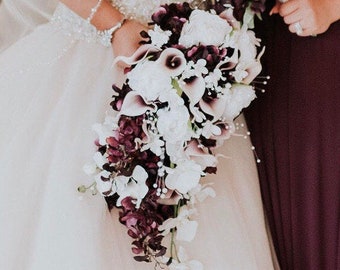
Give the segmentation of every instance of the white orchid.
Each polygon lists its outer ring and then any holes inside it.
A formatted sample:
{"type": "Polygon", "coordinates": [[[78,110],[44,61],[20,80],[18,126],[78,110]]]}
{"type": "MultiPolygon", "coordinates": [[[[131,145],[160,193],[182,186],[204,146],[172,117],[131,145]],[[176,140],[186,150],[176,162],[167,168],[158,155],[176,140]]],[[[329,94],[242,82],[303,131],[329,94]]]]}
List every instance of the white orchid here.
{"type": "Polygon", "coordinates": [[[214,167],[217,165],[217,161],[216,157],[212,154],[208,152],[206,148],[204,148],[197,143],[197,141],[193,140],[188,144],[188,145],[185,151],[185,155],[191,160],[200,165],[203,171],[206,167],[214,167]]]}
{"type": "Polygon", "coordinates": [[[159,231],[163,231],[162,235],[165,235],[169,234],[171,229],[176,228],[176,238],[177,240],[182,241],[191,242],[194,238],[195,237],[198,225],[197,221],[193,221],[189,219],[191,216],[196,213],[196,209],[189,209],[188,207],[184,206],[180,208],[178,215],[176,218],[170,218],[164,221],[163,224],[159,227],[159,231]]]}
{"type": "Polygon", "coordinates": [[[136,207],[138,209],[142,200],[148,192],[148,188],[145,182],[147,181],[148,175],[144,168],[138,165],[134,169],[133,173],[130,177],[124,176],[116,176],[114,180],[114,184],[116,185],[117,189],[116,191],[119,196],[116,206],[121,206],[121,202],[125,197],[131,197],[135,199],[136,207]]]}
{"type": "Polygon", "coordinates": [[[104,123],[102,124],[97,123],[92,126],[92,128],[96,133],[98,137],[99,144],[101,145],[105,145],[106,143],[106,138],[112,136],[113,130],[117,129],[118,125],[117,124],[118,122],[117,113],[114,115],[109,115],[107,114],[105,118],[104,123]]]}
{"type": "Polygon", "coordinates": [[[217,136],[221,135],[222,131],[221,128],[216,125],[213,122],[209,121],[205,121],[203,127],[202,132],[202,136],[203,136],[208,139],[212,137],[213,136],[217,136]]]}
{"type": "Polygon", "coordinates": [[[175,260],[173,262],[169,267],[169,270],[203,270],[204,268],[202,263],[197,260],[189,260],[185,250],[182,246],[180,246],[177,253],[179,261],[175,260]]]}
{"type": "Polygon", "coordinates": [[[202,174],[203,174],[201,166],[191,160],[185,159],[183,160],[179,160],[175,168],[171,168],[167,167],[166,171],[168,175],[166,176],[165,183],[168,189],[176,190],[181,193],[184,194],[188,192],[192,189],[198,184],[202,174]]]}
{"type": "Polygon", "coordinates": [[[211,186],[213,184],[208,184],[202,185],[200,184],[190,191],[188,195],[189,199],[189,204],[192,205],[196,204],[198,202],[203,202],[206,198],[210,197],[214,197],[216,196],[216,192],[215,191],[211,186]]]}
{"type": "Polygon", "coordinates": [[[190,108],[190,112],[191,112],[193,116],[193,120],[194,122],[201,123],[205,120],[206,120],[206,116],[205,115],[198,107],[194,106],[191,105],[190,108]]]}
{"type": "Polygon", "coordinates": [[[112,184],[112,179],[110,179],[110,177],[111,173],[107,171],[103,170],[96,174],[94,178],[96,183],[96,188],[99,192],[105,196],[109,196],[113,195],[116,191],[116,187],[112,184]]]}
{"type": "Polygon", "coordinates": [[[83,171],[88,175],[92,176],[95,181],[96,185],[96,190],[102,194],[104,196],[109,196],[113,194],[116,190],[115,189],[112,185],[111,172],[109,172],[103,169],[103,165],[107,162],[106,158],[106,154],[103,155],[99,152],[95,152],[92,163],[85,164],[83,167],[83,171]]]}

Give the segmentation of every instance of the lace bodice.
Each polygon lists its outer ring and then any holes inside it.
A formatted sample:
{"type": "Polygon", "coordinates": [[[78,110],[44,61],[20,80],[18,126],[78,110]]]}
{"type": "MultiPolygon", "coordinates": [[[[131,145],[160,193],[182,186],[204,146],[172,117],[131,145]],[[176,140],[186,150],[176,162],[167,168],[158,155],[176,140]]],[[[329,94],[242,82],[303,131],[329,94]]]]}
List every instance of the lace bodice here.
{"type": "MultiPolygon", "coordinates": [[[[111,0],[112,4],[119,9],[121,13],[125,14],[125,16],[129,18],[133,18],[141,22],[142,23],[146,23],[149,21],[152,14],[160,5],[173,3],[184,2],[186,1],[184,0],[111,0]]],[[[192,1],[188,0],[186,2],[190,2],[192,1]]]]}
{"type": "MultiPolygon", "coordinates": [[[[102,32],[97,30],[94,26],[90,24],[84,19],[75,13],[67,7],[61,3],[57,7],[55,12],[51,20],[52,25],[53,24],[67,35],[72,37],[75,40],[85,40],[89,42],[98,42],[104,44],[108,44],[107,38],[102,32]]],[[[116,0],[112,0],[112,5],[116,7],[122,13],[128,18],[137,20],[140,22],[145,24],[150,21],[151,16],[154,11],[162,4],[168,4],[178,2],[184,2],[184,0],[116,0]]]]}

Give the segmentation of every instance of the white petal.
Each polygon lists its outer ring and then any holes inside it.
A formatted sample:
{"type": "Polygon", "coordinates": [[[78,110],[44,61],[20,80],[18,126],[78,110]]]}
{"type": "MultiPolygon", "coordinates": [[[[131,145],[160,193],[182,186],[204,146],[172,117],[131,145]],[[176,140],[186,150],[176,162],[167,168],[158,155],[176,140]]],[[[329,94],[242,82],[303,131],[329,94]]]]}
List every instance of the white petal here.
{"type": "Polygon", "coordinates": [[[93,175],[96,171],[96,170],[97,167],[95,163],[88,163],[83,166],[83,170],[85,173],[85,174],[89,175],[93,175]]]}
{"type": "Polygon", "coordinates": [[[177,227],[177,231],[176,238],[177,240],[191,242],[194,238],[195,237],[198,225],[197,221],[191,221],[187,219],[186,219],[182,221],[180,226],[177,227]]]}

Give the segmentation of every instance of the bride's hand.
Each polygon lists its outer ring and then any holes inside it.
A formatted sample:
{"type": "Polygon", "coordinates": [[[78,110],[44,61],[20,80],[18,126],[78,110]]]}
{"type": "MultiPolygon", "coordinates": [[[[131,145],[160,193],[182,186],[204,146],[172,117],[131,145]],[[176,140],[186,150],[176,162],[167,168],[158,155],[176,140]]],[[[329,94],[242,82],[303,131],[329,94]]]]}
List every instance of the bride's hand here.
{"type": "Polygon", "coordinates": [[[284,21],[288,26],[290,32],[298,34],[300,36],[307,36],[320,34],[325,32],[329,27],[332,23],[340,19],[340,0],[325,0],[321,1],[317,0],[289,0],[285,2],[277,4],[272,10],[271,13],[279,13],[283,17],[284,21]]]}
{"type": "Polygon", "coordinates": [[[112,42],[112,46],[115,56],[131,56],[137,49],[140,45],[140,43],[143,39],[140,34],[140,32],[144,30],[147,31],[147,28],[143,25],[133,20],[127,20],[120,29],[116,32],[114,34],[112,42]]]}

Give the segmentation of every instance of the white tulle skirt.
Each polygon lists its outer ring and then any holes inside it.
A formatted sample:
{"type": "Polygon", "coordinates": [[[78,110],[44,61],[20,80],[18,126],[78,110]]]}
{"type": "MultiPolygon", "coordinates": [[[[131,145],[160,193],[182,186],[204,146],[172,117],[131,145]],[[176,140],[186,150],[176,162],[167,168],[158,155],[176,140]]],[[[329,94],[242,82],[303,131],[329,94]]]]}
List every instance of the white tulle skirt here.
{"type": "MultiPolygon", "coordinates": [[[[111,84],[121,79],[121,72],[112,68],[113,56],[112,49],[93,42],[78,40],[60,30],[55,24],[50,23],[41,26],[0,54],[0,246],[0,270],[115,270],[154,269],[152,264],[138,263],[133,260],[130,245],[131,240],[126,234],[125,227],[118,222],[118,211],[109,213],[103,198],[89,195],[81,197],[76,188],[88,180],[81,167],[93,157],[95,135],[91,128],[92,124],[102,121],[109,104],[112,93],[111,84]]],[[[207,200],[198,209],[199,230],[195,241],[186,246],[190,257],[201,261],[207,270],[273,270],[273,262],[264,220],[256,169],[249,139],[236,135],[219,150],[230,158],[221,159],[217,175],[209,176],[205,181],[214,181],[217,198],[207,200]]]]}

